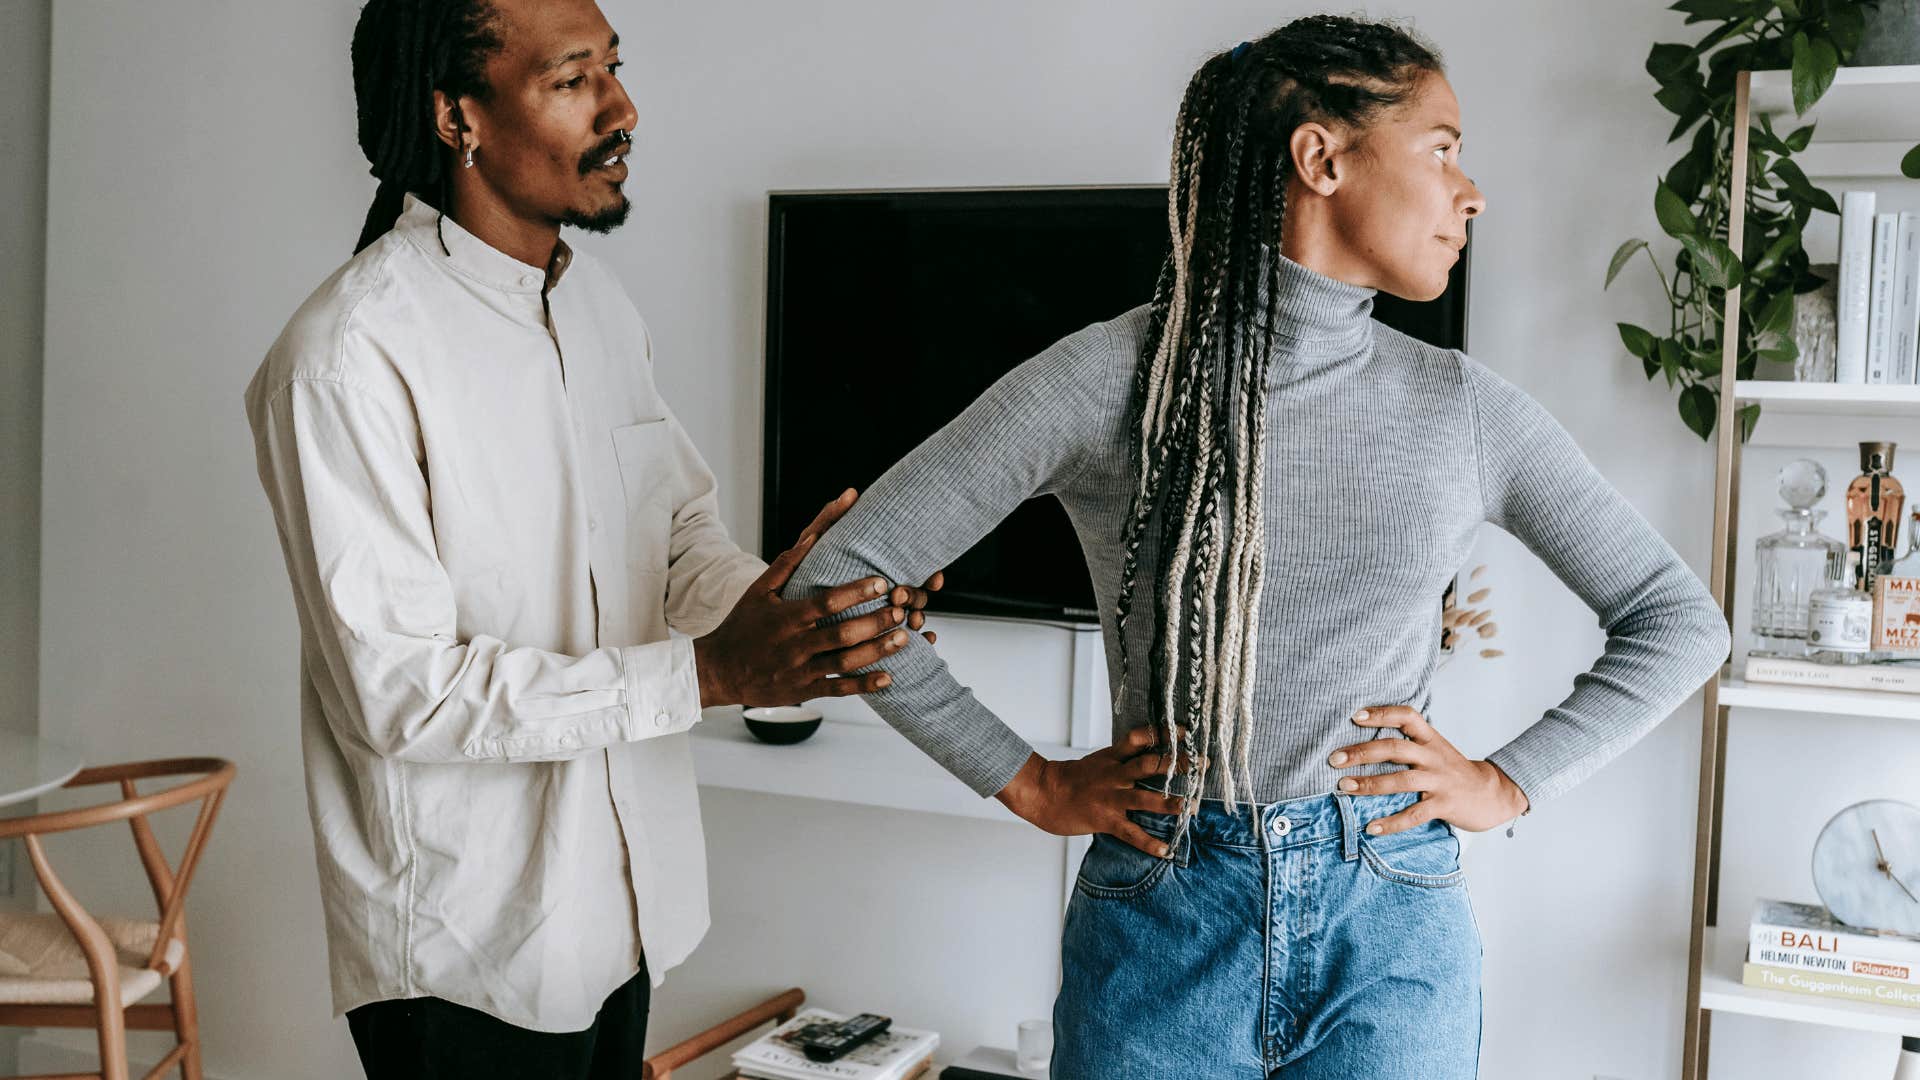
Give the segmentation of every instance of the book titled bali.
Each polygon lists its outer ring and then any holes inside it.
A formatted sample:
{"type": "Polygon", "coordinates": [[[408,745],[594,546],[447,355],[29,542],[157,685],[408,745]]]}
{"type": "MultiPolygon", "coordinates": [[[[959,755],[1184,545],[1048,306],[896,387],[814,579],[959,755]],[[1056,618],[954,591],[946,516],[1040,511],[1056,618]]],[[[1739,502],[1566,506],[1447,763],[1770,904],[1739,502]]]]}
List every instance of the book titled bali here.
{"type": "Polygon", "coordinates": [[[1890,965],[1920,968],[1920,935],[1852,926],[1835,919],[1826,908],[1818,905],[1765,899],[1756,900],[1750,923],[1749,950],[1778,949],[1819,956],[1841,956],[1890,965]]]}

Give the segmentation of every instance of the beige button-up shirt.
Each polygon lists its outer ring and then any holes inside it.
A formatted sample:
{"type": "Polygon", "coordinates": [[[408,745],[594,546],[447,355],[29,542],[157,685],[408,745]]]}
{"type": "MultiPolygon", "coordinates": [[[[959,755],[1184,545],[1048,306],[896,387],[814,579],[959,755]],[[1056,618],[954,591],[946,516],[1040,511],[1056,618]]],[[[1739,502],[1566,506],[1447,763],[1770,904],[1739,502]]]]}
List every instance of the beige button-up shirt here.
{"type": "Polygon", "coordinates": [[[246,390],[245,405],[293,588],[301,635],[301,732],[337,1012],[382,999],[437,996],[537,1031],[583,1030],[608,994],[638,971],[642,945],[653,985],[688,955],[708,928],[704,843],[687,732],[701,716],[691,640],[716,626],[765,565],[733,544],[718,518],[713,476],[655,389],[647,328],[615,279],[594,260],[561,249],[551,270],[526,265],[493,248],[413,198],[395,228],[345,264],[294,315],[246,390]]]}

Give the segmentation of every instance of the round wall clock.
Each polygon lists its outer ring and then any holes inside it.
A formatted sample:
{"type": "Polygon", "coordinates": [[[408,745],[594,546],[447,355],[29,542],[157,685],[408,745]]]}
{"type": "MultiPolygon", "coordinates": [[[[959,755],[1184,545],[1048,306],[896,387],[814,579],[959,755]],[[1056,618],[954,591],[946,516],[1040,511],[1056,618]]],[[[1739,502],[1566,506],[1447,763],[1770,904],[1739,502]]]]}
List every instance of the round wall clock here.
{"type": "Polygon", "coordinates": [[[1854,927],[1920,934],[1920,807],[1900,801],[1883,799],[1859,802],[1840,811],[1824,827],[1814,846],[1812,865],[1814,883],[1823,903],[1835,918],[1854,927]]]}

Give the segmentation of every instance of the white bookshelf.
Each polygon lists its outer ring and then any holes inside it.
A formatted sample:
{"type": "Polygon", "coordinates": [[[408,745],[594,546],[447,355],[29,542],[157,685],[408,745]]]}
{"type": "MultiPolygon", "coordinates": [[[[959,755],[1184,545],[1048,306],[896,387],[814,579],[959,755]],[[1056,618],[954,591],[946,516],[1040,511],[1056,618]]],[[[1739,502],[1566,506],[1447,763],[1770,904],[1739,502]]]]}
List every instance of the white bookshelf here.
{"type": "Polygon", "coordinates": [[[1740,403],[1758,403],[1762,405],[1762,424],[1768,415],[1828,417],[1894,417],[1912,420],[1920,417],[1920,385],[1870,385],[1781,382],[1745,380],[1738,383],[1735,396],[1740,403]]]}
{"type": "MultiPolygon", "coordinates": [[[[1920,1036],[1920,1011],[1747,987],[1741,981],[1747,934],[1746,898],[1721,895],[1722,822],[1729,724],[1745,710],[1887,719],[1893,739],[1920,735],[1903,724],[1920,722],[1920,694],[1746,682],[1739,674],[1745,657],[1738,656],[1707,689],[1701,727],[1701,775],[1687,1009],[1681,1075],[1684,1080],[1708,1080],[1707,1015],[1716,1011],[1895,1035],[1920,1036]]],[[[1742,561],[1752,557],[1752,542],[1741,535],[1738,508],[1743,496],[1756,497],[1771,477],[1742,477],[1735,408],[1753,402],[1763,407],[1752,445],[1835,448],[1853,445],[1864,427],[1907,442],[1920,437],[1920,386],[1837,385],[1728,380],[1716,437],[1713,589],[1730,614],[1742,561]]],[[[1805,117],[1793,116],[1789,71],[1749,72],[1742,93],[1736,93],[1734,175],[1745,175],[1748,150],[1743,132],[1750,114],[1770,114],[1780,136],[1808,122],[1816,124],[1813,143],[1794,157],[1811,176],[1898,178],[1899,159],[1920,139],[1920,66],[1840,69],[1828,91],[1805,117]]],[[[1731,241],[1739,251],[1740,223],[1736,217],[1731,241]]],[[[1731,341],[1722,370],[1734,371],[1731,341]]],[[[1737,288],[1728,297],[1729,311],[1740,303],[1737,288]]]]}
{"type": "Polygon", "coordinates": [[[1744,925],[1721,927],[1713,938],[1701,991],[1701,1008],[1855,1030],[1906,1036],[1920,1036],[1920,1010],[1897,1006],[1838,1000],[1747,986],[1742,981],[1742,969],[1747,947],[1747,931],[1744,925]]]}
{"type": "Polygon", "coordinates": [[[1816,123],[1815,140],[1826,143],[1904,143],[1908,148],[1920,139],[1920,65],[1869,67],[1842,67],[1827,91],[1804,116],[1794,117],[1790,70],[1755,71],[1751,75],[1750,100],[1752,113],[1772,115],[1776,132],[1782,136],[1806,123],[1816,123]]]}

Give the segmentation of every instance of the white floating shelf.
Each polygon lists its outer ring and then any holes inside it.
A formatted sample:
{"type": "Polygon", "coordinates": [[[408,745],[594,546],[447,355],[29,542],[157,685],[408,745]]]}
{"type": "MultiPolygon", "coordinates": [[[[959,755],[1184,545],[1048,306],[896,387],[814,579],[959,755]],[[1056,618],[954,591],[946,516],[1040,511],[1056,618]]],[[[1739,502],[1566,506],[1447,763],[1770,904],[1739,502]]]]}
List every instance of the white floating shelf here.
{"type": "MultiPolygon", "coordinates": [[[[790,745],[762,744],[746,728],[737,706],[708,709],[690,733],[698,782],[704,786],[1007,822],[1021,821],[996,799],[979,797],[892,728],[880,725],[828,720],[808,740],[790,745]]],[[[1049,759],[1072,759],[1092,750],[1039,743],[1035,749],[1049,759]]]]}
{"type": "Polygon", "coordinates": [[[1763,406],[1761,425],[1768,414],[1867,416],[1894,416],[1920,420],[1920,385],[1872,385],[1743,380],[1736,383],[1735,395],[1738,401],[1759,403],[1763,406]]]}
{"type": "Polygon", "coordinates": [[[1920,721],[1920,695],[1883,691],[1807,687],[1784,684],[1754,683],[1732,676],[1723,669],[1718,694],[1720,705],[1843,716],[1874,717],[1920,721]]]}
{"type": "Polygon", "coordinates": [[[1751,76],[1750,102],[1753,112],[1773,114],[1775,131],[1782,135],[1809,122],[1816,123],[1815,142],[1905,142],[1910,146],[1920,139],[1920,65],[1839,68],[1829,89],[1804,117],[1794,116],[1791,72],[1786,70],[1754,71],[1751,76]]]}
{"type": "Polygon", "coordinates": [[[1744,924],[1719,927],[1710,931],[1708,955],[1702,974],[1700,1007],[1707,1009],[1897,1035],[1920,1036],[1920,1009],[1857,1002],[1749,987],[1740,980],[1747,943],[1747,928],[1744,924]]]}

